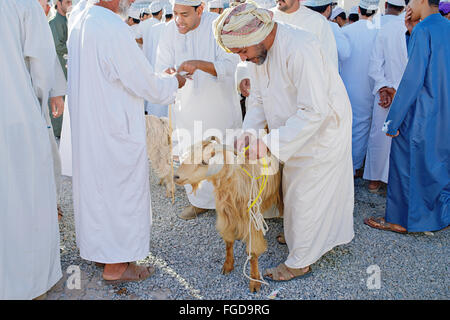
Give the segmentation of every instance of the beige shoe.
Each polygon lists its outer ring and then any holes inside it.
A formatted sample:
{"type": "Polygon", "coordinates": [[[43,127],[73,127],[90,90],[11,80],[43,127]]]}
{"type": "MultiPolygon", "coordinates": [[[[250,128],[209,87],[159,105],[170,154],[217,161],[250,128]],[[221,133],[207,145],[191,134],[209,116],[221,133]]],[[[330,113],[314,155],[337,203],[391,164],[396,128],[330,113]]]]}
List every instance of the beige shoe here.
{"type": "Polygon", "coordinates": [[[207,211],[207,209],[198,208],[192,205],[190,205],[183,210],[179,217],[182,219],[186,220],[190,220],[196,218],[198,214],[199,214],[203,213],[207,211]]]}

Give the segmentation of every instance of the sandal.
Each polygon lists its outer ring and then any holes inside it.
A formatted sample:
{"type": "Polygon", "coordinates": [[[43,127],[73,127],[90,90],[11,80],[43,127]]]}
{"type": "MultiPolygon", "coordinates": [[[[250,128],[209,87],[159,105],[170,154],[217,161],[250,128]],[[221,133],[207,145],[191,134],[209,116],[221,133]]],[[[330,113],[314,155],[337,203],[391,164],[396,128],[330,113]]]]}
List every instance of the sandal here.
{"type": "Polygon", "coordinates": [[[372,217],[370,218],[364,219],[364,223],[369,226],[373,228],[386,231],[390,231],[402,234],[406,234],[407,232],[406,230],[402,230],[395,227],[396,226],[395,224],[387,223],[383,217],[372,217]]]}
{"type": "Polygon", "coordinates": [[[279,244],[286,245],[286,241],[285,239],[284,232],[280,232],[276,237],[276,239],[279,244]]]}
{"type": "Polygon", "coordinates": [[[289,281],[300,277],[304,278],[311,275],[311,267],[308,267],[308,271],[304,271],[300,269],[296,269],[287,267],[284,263],[280,263],[276,268],[270,268],[265,271],[264,276],[270,280],[277,281],[289,281]]]}
{"type": "Polygon", "coordinates": [[[375,193],[376,195],[380,189],[382,185],[383,184],[379,181],[371,181],[368,186],[368,191],[371,193],[375,193]]]}
{"type": "Polygon", "coordinates": [[[108,280],[104,279],[104,281],[108,284],[117,284],[125,282],[132,282],[141,281],[146,279],[155,273],[155,268],[153,266],[149,266],[144,269],[140,268],[136,263],[128,263],[128,265],[126,269],[122,274],[120,278],[115,280],[108,280]]]}
{"type": "Polygon", "coordinates": [[[63,216],[63,212],[59,205],[57,207],[58,217],[58,221],[59,221],[61,220],[63,216]]]}

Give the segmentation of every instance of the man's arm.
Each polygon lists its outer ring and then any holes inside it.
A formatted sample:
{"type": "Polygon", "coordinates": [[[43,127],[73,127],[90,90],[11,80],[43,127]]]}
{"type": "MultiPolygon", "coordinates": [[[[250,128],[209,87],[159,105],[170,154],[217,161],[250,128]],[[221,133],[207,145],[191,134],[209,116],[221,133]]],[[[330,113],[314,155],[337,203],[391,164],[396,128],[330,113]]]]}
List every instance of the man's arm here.
{"type": "Polygon", "coordinates": [[[200,70],[218,78],[219,82],[227,77],[234,76],[235,72],[239,59],[237,55],[225,52],[222,48],[215,44],[217,53],[216,60],[212,62],[200,60],[191,60],[183,62],[179,67],[177,71],[180,72],[184,71],[188,73],[188,75],[193,75],[196,70],[200,70]]]}
{"type": "Polygon", "coordinates": [[[207,73],[211,74],[213,76],[217,77],[217,73],[214,64],[211,62],[199,60],[189,60],[184,62],[179,66],[177,71],[180,72],[187,72],[188,76],[192,76],[196,70],[200,70],[207,73]]]}
{"type": "MultiPolygon", "coordinates": [[[[236,143],[236,148],[240,153],[245,146],[249,145],[251,147],[247,152],[251,160],[255,158],[254,151],[258,152],[258,145],[252,145],[256,143],[259,144],[260,140],[256,140],[258,137],[258,130],[265,128],[267,122],[263,106],[263,102],[257,81],[254,81],[252,91],[248,98],[248,106],[243,123],[243,127],[244,133],[239,138],[236,143]]],[[[255,70],[255,66],[252,64],[247,64],[247,70],[249,75],[256,79],[255,70]]]]}
{"type": "Polygon", "coordinates": [[[337,49],[338,53],[338,60],[343,61],[349,58],[351,53],[351,49],[350,44],[347,38],[339,26],[332,22],[333,30],[336,42],[337,49]]]}
{"type": "Polygon", "coordinates": [[[155,73],[152,67],[140,48],[133,43],[134,39],[127,32],[120,29],[114,35],[112,39],[105,44],[107,47],[103,49],[104,54],[102,66],[106,77],[111,81],[120,81],[125,88],[131,93],[138,97],[144,98],[152,103],[167,105],[174,102],[178,87],[184,85],[182,77],[170,77],[155,73]]]}
{"type": "Polygon", "coordinates": [[[337,69],[338,67],[338,54],[335,36],[334,35],[329,22],[325,19],[322,23],[321,34],[321,39],[318,39],[322,42],[323,49],[330,60],[337,69]]]}
{"type": "Polygon", "coordinates": [[[46,18],[42,8],[37,1],[32,1],[28,8],[24,22],[25,29],[24,31],[25,35],[23,51],[25,59],[29,60],[29,69],[35,94],[40,100],[42,105],[46,108],[50,90],[54,84],[55,79],[54,66],[57,58],[53,43],[52,34],[46,18]]]}
{"type": "Polygon", "coordinates": [[[237,65],[236,69],[235,80],[237,86],[237,90],[239,94],[241,94],[245,97],[249,97],[250,93],[251,85],[250,74],[248,66],[248,63],[242,61],[237,65]]]}
{"type": "Polygon", "coordinates": [[[374,85],[373,94],[376,95],[380,89],[386,86],[392,86],[388,82],[385,76],[384,68],[385,62],[383,40],[383,35],[381,30],[380,30],[375,40],[375,43],[371,52],[369,67],[369,77],[374,80],[374,85]]]}
{"type": "Polygon", "coordinates": [[[324,88],[322,84],[328,83],[327,77],[329,72],[324,69],[325,65],[319,50],[323,50],[318,43],[307,45],[290,58],[288,76],[295,85],[297,89],[297,111],[287,119],[286,123],[278,129],[278,133],[272,131],[262,139],[273,154],[282,161],[285,162],[301,149],[321,127],[330,110],[327,88],[324,88]],[[278,134],[280,139],[272,139],[272,134],[278,134]]]}
{"type": "Polygon", "coordinates": [[[409,54],[409,60],[405,70],[401,81],[387,117],[382,131],[391,136],[396,136],[401,125],[409,109],[415,102],[423,87],[425,79],[426,72],[428,68],[430,51],[428,33],[423,29],[418,29],[414,31],[410,41],[408,50],[409,54]]]}
{"type": "Polygon", "coordinates": [[[167,31],[164,37],[160,37],[156,50],[155,69],[156,72],[164,72],[167,70],[175,67],[175,63],[174,46],[172,35],[174,30],[173,29],[174,25],[169,25],[167,31]]]}

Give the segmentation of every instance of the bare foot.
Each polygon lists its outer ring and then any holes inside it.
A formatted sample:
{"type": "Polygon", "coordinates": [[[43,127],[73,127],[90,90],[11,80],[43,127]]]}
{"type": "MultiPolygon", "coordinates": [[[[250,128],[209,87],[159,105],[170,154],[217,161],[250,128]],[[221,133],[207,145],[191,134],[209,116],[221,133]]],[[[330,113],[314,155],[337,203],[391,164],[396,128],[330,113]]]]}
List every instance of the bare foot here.
{"type": "Polygon", "coordinates": [[[106,264],[104,265],[103,278],[106,280],[115,280],[120,279],[121,275],[124,273],[128,266],[128,263],[118,263],[116,264],[106,264]]]}
{"type": "Polygon", "coordinates": [[[370,181],[369,185],[368,186],[368,191],[372,193],[374,193],[378,192],[381,187],[382,184],[381,181],[370,181]]]}
{"type": "Polygon", "coordinates": [[[103,276],[104,280],[111,283],[116,283],[132,281],[140,281],[145,279],[152,275],[155,271],[155,268],[151,266],[139,266],[135,263],[106,264],[104,269],[103,276]]]}

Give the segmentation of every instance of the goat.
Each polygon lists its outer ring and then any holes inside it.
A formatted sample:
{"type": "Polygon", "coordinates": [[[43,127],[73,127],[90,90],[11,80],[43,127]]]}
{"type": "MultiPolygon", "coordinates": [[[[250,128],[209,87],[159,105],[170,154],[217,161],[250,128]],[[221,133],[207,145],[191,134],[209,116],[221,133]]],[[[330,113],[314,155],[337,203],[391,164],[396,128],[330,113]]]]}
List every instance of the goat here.
{"type": "MultiPolygon", "coordinates": [[[[243,240],[246,244],[247,255],[251,249],[250,272],[251,278],[256,279],[260,278],[258,266],[258,257],[267,250],[267,245],[262,230],[257,230],[252,222],[251,229],[251,248],[249,247],[249,226],[251,222],[248,209],[252,179],[246,172],[257,175],[263,172],[263,166],[260,161],[255,164],[244,163],[240,165],[236,163],[236,153],[218,142],[216,138],[212,137],[191,147],[174,176],[175,183],[179,185],[191,184],[195,192],[202,180],[208,180],[213,184],[214,188],[217,216],[216,227],[226,245],[226,258],[222,270],[222,274],[229,274],[234,268],[233,244],[235,240],[243,240]]],[[[267,182],[261,194],[260,211],[264,212],[276,205],[281,216],[283,211],[281,190],[280,186],[281,180],[281,175],[278,169],[278,161],[272,156],[267,156],[271,171],[276,166],[276,172],[268,176],[267,182]]],[[[250,280],[250,292],[256,292],[260,290],[261,282],[250,280]]],[[[263,179],[257,179],[256,184],[259,191],[263,179]]]]}
{"type": "Polygon", "coordinates": [[[167,117],[163,117],[159,118],[153,115],[147,115],[146,117],[147,137],[146,135],[148,157],[151,162],[151,166],[156,173],[159,179],[160,179],[159,184],[164,184],[166,191],[166,197],[172,197],[173,193],[172,164],[171,134],[169,126],[169,122],[167,117]]]}

